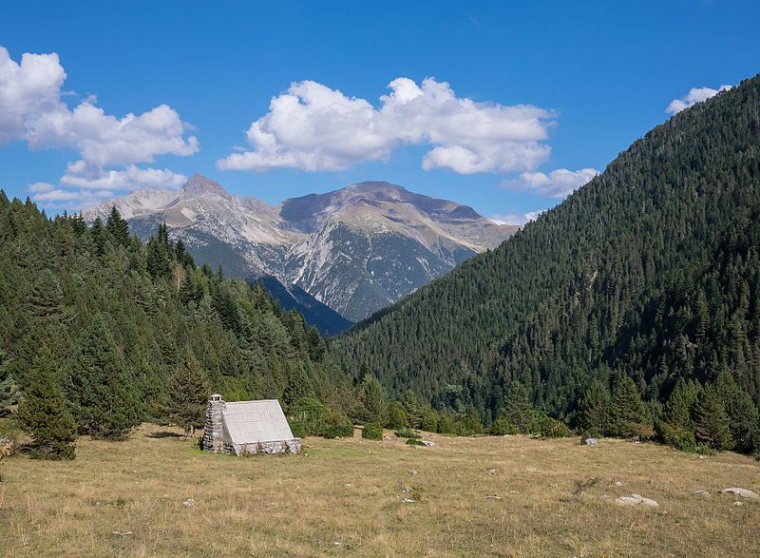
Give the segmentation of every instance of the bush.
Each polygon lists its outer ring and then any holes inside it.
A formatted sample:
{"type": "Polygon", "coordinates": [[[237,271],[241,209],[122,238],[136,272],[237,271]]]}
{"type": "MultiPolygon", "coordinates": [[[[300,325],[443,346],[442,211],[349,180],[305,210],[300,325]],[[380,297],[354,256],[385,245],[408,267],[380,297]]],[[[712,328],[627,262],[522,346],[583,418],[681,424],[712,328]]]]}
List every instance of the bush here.
{"type": "Polygon", "coordinates": [[[435,432],[439,431],[439,416],[431,406],[425,406],[422,411],[422,416],[419,424],[419,428],[424,431],[431,432],[435,432]]]}
{"type": "Polygon", "coordinates": [[[391,429],[402,429],[407,427],[409,423],[406,411],[401,403],[393,401],[389,404],[387,412],[387,421],[386,426],[391,429]]]}
{"type": "Polygon", "coordinates": [[[422,436],[418,432],[411,428],[406,427],[396,431],[395,434],[397,437],[406,438],[418,439],[422,436]]]}
{"type": "Polygon", "coordinates": [[[294,434],[298,437],[314,435],[322,435],[326,428],[325,419],[327,412],[326,406],[314,398],[306,397],[299,400],[290,407],[289,415],[292,419],[290,422],[294,434]],[[299,427],[301,434],[295,434],[299,427]]]}
{"type": "Polygon", "coordinates": [[[539,426],[538,433],[541,437],[550,438],[568,437],[572,435],[572,433],[568,426],[563,422],[547,416],[540,421],[539,426]]]}
{"type": "Polygon", "coordinates": [[[520,434],[519,428],[513,424],[511,424],[506,418],[502,417],[493,422],[489,430],[489,434],[499,436],[520,434]]]}
{"type": "Polygon", "coordinates": [[[300,421],[289,421],[289,425],[292,433],[294,437],[298,438],[302,438],[306,436],[306,431],[304,423],[300,421]]]}
{"type": "Polygon", "coordinates": [[[666,445],[674,447],[680,450],[692,452],[696,450],[696,439],[693,431],[685,428],[676,426],[663,422],[659,422],[656,426],[657,439],[666,445]]]}
{"type": "Polygon", "coordinates": [[[368,423],[363,426],[362,432],[362,438],[370,440],[377,440],[381,441],[383,438],[383,430],[379,423],[368,423]]]}
{"type": "Polygon", "coordinates": [[[442,434],[459,435],[459,426],[452,416],[446,415],[442,415],[438,422],[438,432],[442,434]]]}
{"type": "Polygon", "coordinates": [[[418,439],[410,438],[411,439],[407,439],[405,443],[408,445],[419,446],[426,446],[423,442],[418,439]]]}
{"type": "Polygon", "coordinates": [[[327,407],[323,415],[323,428],[320,434],[326,438],[349,437],[353,437],[354,431],[353,423],[345,414],[335,408],[327,407]]]}

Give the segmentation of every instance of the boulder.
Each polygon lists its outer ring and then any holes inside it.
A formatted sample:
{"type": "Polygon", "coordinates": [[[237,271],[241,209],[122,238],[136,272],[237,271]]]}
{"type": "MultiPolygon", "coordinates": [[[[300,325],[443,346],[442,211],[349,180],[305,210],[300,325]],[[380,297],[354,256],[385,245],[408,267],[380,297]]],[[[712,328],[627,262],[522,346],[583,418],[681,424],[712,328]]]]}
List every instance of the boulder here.
{"type": "Polygon", "coordinates": [[[423,445],[429,447],[435,447],[436,445],[436,443],[432,441],[426,440],[420,440],[423,445]]]}
{"type": "Polygon", "coordinates": [[[698,490],[694,492],[691,494],[696,497],[706,499],[711,497],[711,495],[709,492],[702,490],[698,490]]]}
{"type": "Polygon", "coordinates": [[[750,490],[742,488],[735,487],[732,487],[721,490],[721,494],[730,494],[739,496],[751,499],[760,500],[760,495],[750,490]]]}
{"type": "Polygon", "coordinates": [[[591,437],[587,438],[583,438],[582,443],[588,446],[594,446],[598,445],[598,439],[596,438],[591,437]]]}
{"type": "Polygon", "coordinates": [[[660,505],[655,501],[637,494],[632,494],[628,496],[623,496],[616,499],[615,503],[619,505],[634,506],[642,505],[656,507],[660,505]]]}

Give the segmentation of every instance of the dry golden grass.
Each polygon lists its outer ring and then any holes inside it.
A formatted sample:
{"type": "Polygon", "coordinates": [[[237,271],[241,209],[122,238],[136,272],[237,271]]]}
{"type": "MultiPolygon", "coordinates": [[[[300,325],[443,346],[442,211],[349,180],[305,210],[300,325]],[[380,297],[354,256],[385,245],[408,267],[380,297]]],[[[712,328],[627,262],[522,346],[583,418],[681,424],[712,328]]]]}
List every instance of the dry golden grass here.
{"type": "Polygon", "coordinates": [[[742,506],[732,505],[738,498],[716,494],[721,487],[738,486],[760,491],[760,464],[747,457],[728,453],[703,458],[651,444],[636,444],[603,439],[598,447],[580,446],[577,439],[535,440],[524,437],[486,438],[449,438],[432,435],[436,448],[415,448],[396,442],[308,439],[307,456],[272,456],[240,458],[202,453],[189,441],[163,436],[167,429],[145,424],[128,442],[114,443],[80,440],[76,462],[52,463],[13,457],[2,464],[5,482],[0,483],[0,553],[6,556],[322,556],[757,556],[760,552],[760,502],[744,501],[742,506]],[[659,501],[659,508],[623,507],[613,504],[614,497],[636,493],[659,501]],[[402,503],[404,486],[422,494],[419,503],[402,503]],[[573,496],[576,484],[592,478],[600,479],[592,488],[573,496]],[[691,494],[700,488],[714,495],[704,501],[691,494]],[[191,508],[183,504],[189,497],[195,501],[191,508]]]}

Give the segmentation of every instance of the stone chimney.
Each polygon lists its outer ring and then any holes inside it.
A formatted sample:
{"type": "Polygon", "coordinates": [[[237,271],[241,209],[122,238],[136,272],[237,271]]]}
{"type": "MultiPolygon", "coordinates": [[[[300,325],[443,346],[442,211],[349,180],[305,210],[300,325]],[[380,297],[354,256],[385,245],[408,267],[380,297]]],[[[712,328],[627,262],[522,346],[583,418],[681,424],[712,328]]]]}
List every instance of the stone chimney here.
{"type": "Polygon", "coordinates": [[[223,436],[222,413],[225,403],[220,394],[213,394],[208,401],[206,415],[202,445],[202,450],[218,453],[223,452],[223,436]]]}

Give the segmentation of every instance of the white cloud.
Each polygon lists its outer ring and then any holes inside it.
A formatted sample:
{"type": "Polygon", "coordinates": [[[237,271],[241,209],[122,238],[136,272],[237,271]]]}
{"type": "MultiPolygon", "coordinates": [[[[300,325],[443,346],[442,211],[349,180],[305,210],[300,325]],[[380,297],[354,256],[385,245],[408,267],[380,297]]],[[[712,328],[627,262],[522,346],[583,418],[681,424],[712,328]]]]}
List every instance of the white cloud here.
{"type": "Polygon", "coordinates": [[[31,149],[57,148],[70,149],[79,153],[81,160],[70,164],[58,187],[36,183],[28,188],[36,201],[74,201],[96,197],[92,190],[107,191],[132,189],[136,187],[178,187],[186,177],[164,169],[142,169],[134,166],[139,163],[153,162],[156,156],[167,154],[189,156],[199,150],[197,139],[186,134],[191,127],[181,120],[177,112],[164,103],[141,114],[130,114],[120,117],[108,114],[97,105],[96,95],[88,95],[84,101],[70,109],[63,99],[72,95],[61,89],[66,76],[57,54],[23,54],[20,64],[11,59],[7,49],[0,47],[0,145],[14,141],[25,141],[31,149]],[[113,166],[126,168],[106,169],[113,166]]]}
{"type": "Polygon", "coordinates": [[[87,163],[103,166],[132,164],[153,161],[155,156],[163,154],[190,155],[198,151],[198,142],[194,136],[184,137],[188,127],[171,107],[162,104],[140,115],[128,114],[121,118],[106,114],[104,110],[93,103],[97,100],[93,95],[72,110],[63,101],[61,88],[66,75],[57,54],[23,54],[20,65],[11,59],[7,49],[0,47],[0,142],[5,143],[16,140],[24,140],[33,148],[58,147],[76,149],[87,163]]]}
{"type": "Polygon", "coordinates": [[[430,145],[422,163],[424,169],[447,168],[459,173],[520,171],[533,169],[548,158],[550,147],[540,142],[546,139],[552,116],[549,111],[530,105],[509,106],[479,102],[457,96],[448,83],[429,78],[420,85],[407,78],[399,78],[389,83],[390,93],[381,97],[378,109],[365,99],[348,97],[341,92],[309,80],[291,84],[287,92],[273,98],[267,114],[251,124],[246,136],[252,150],[231,154],[217,163],[220,169],[262,171],[286,167],[313,171],[346,169],[362,161],[387,159],[394,149],[405,145],[430,145]]]}
{"type": "Polygon", "coordinates": [[[491,216],[490,220],[498,224],[507,225],[513,225],[522,226],[529,222],[534,220],[542,214],[547,211],[547,208],[535,211],[518,214],[496,215],[491,216]]]}
{"type": "Polygon", "coordinates": [[[730,85],[721,85],[718,90],[709,87],[691,88],[687,95],[681,98],[672,100],[665,110],[666,113],[675,114],[700,102],[702,102],[712,97],[722,91],[730,90],[733,87],[730,85]]]}
{"type": "Polygon", "coordinates": [[[32,196],[33,201],[37,202],[49,207],[78,209],[99,203],[105,199],[113,195],[113,191],[72,190],[56,188],[32,196]]]}
{"type": "Polygon", "coordinates": [[[40,193],[49,192],[54,189],[53,185],[45,182],[38,182],[28,186],[28,191],[32,193],[40,193]]]}
{"type": "Polygon", "coordinates": [[[106,170],[88,165],[83,159],[67,165],[67,171],[61,179],[61,184],[68,186],[92,190],[116,191],[121,190],[132,190],[137,188],[154,189],[172,189],[180,187],[188,179],[184,175],[175,173],[167,169],[143,169],[133,165],[129,165],[123,170],[106,170]]]}
{"type": "Polygon", "coordinates": [[[524,172],[515,179],[506,180],[501,183],[502,187],[516,191],[527,191],[543,196],[559,198],[565,197],[594,178],[600,172],[592,168],[586,168],[575,171],[564,169],[554,170],[547,174],[542,172],[524,172]]]}

